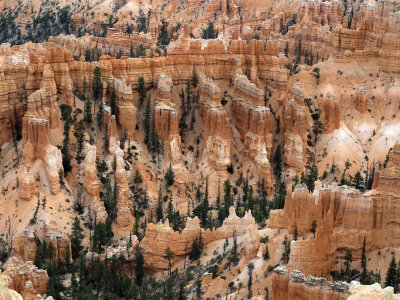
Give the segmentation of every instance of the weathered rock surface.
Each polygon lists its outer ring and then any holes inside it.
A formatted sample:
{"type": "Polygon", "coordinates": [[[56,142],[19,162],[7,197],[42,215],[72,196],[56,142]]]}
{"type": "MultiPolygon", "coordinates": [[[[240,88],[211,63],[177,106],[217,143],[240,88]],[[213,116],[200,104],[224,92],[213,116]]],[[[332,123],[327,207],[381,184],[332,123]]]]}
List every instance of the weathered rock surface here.
{"type": "Polygon", "coordinates": [[[9,284],[9,280],[7,276],[3,275],[2,276],[2,272],[0,269],[0,298],[6,300],[23,300],[22,296],[20,294],[13,290],[9,288],[8,289],[9,284]]]}
{"type": "Polygon", "coordinates": [[[20,260],[16,257],[12,257],[5,263],[5,269],[4,276],[8,276],[11,280],[10,288],[21,293],[23,299],[30,300],[37,299],[37,295],[44,295],[47,291],[47,285],[49,278],[46,271],[39,269],[30,261],[26,261],[20,260]]]}
{"type": "Polygon", "coordinates": [[[204,153],[211,165],[215,168],[224,170],[231,162],[231,135],[230,120],[227,116],[226,111],[221,104],[222,94],[218,85],[201,73],[199,82],[200,88],[199,97],[200,95],[199,104],[200,114],[203,118],[204,122],[204,131],[205,149],[204,153]]]}
{"type": "Polygon", "coordinates": [[[92,211],[92,215],[97,217],[98,222],[105,222],[107,218],[107,213],[105,210],[103,202],[100,199],[100,184],[97,176],[96,155],[96,147],[86,142],[84,148],[85,158],[83,164],[83,187],[87,195],[87,205],[92,211]]]}
{"type": "Polygon", "coordinates": [[[304,185],[297,185],[293,193],[288,187],[284,210],[272,211],[270,217],[270,228],[287,228],[289,233],[293,233],[296,226],[299,235],[306,235],[310,230],[313,219],[317,224],[317,230],[315,239],[292,241],[291,246],[290,260],[288,266],[289,271],[297,269],[306,274],[314,274],[319,275],[326,274],[335,269],[336,261],[343,258],[343,249],[353,250],[353,257],[360,257],[364,238],[366,239],[366,251],[378,250],[388,247],[395,247],[400,237],[396,234],[398,230],[398,223],[393,221],[399,208],[398,204],[399,198],[397,181],[399,177],[398,165],[400,156],[398,152],[399,146],[395,145],[393,152],[392,159],[388,164],[387,168],[380,172],[385,175],[379,178],[375,189],[363,194],[356,190],[346,187],[330,186],[326,188],[317,188],[311,195],[304,185]],[[390,236],[386,235],[387,229],[391,232],[390,236]]]}
{"type": "Polygon", "coordinates": [[[215,230],[205,230],[200,227],[200,221],[197,217],[193,218],[188,218],[184,229],[181,233],[174,231],[169,225],[168,219],[165,223],[153,224],[151,223],[147,225],[146,234],[140,244],[147,266],[159,270],[164,270],[168,268],[168,261],[165,254],[168,247],[175,253],[174,262],[187,256],[192,252],[192,244],[195,238],[202,237],[204,246],[213,241],[231,237],[235,234],[237,236],[245,236],[245,240],[253,244],[247,246],[246,251],[246,259],[252,259],[257,255],[259,240],[258,233],[255,232],[256,227],[255,220],[251,215],[249,210],[242,219],[235,214],[235,209],[231,206],[229,217],[225,219],[222,226],[215,230]]]}

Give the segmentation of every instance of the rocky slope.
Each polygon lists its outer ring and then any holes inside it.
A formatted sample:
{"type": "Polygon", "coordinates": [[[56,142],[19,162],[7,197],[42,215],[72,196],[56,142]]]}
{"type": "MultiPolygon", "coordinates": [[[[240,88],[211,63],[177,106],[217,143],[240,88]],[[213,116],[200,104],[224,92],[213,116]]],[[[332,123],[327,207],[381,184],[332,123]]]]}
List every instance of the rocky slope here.
{"type": "Polygon", "coordinates": [[[173,1],[62,2],[54,3],[37,1],[3,2],[0,24],[2,41],[20,45],[0,44],[0,164],[2,171],[0,206],[0,259],[5,272],[0,278],[0,293],[11,299],[20,299],[7,286],[26,298],[75,296],[77,284],[88,293],[124,295],[137,294],[166,297],[162,285],[168,287],[173,299],[184,293],[190,299],[224,298],[322,299],[396,299],[397,285],[386,277],[390,261],[400,254],[398,214],[400,199],[400,71],[399,6],[397,1],[257,1],[249,0],[173,1]],[[115,280],[127,283],[129,293],[115,287],[123,285],[115,280]],[[334,281],[356,279],[367,285],[334,281]],[[394,288],[378,286],[394,284],[394,288]],[[138,280],[145,273],[144,283],[138,280]],[[77,222],[83,227],[77,232],[77,222]]]}

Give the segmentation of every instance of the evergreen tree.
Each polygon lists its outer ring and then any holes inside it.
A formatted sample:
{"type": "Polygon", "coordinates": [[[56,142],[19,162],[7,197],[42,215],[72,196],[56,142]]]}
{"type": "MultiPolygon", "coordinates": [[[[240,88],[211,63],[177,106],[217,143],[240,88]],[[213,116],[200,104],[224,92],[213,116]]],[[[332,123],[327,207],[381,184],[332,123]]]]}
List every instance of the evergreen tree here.
{"type": "Polygon", "coordinates": [[[83,122],[83,120],[81,120],[75,125],[74,134],[75,138],[76,136],[77,144],[77,150],[76,159],[78,163],[79,164],[84,158],[83,154],[82,153],[83,149],[83,145],[85,136],[85,126],[83,122]]]}
{"type": "Polygon", "coordinates": [[[158,44],[161,46],[166,46],[170,43],[170,39],[168,31],[168,23],[164,20],[161,21],[162,25],[158,39],[158,44]]]}
{"type": "Polygon", "coordinates": [[[174,172],[173,172],[171,164],[170,164],[169,168],[168,168],[166,173],[165,174],[164,178],[166,183],[166,188],[170,187],[174,182],[174,172]]]}
{"type": "Polygon", "coordinates": [[[102,99],[100,102],[100,103],[98,111],[96,115],[96,118],[97,124],[100,130],[101,130],[102,126],[103,117],[104,111],[104,104],[102,99]]]}
{"type": "Polygon", "coordinates": [[[214,28],[214,23],[210,21],[209,21],[206,29],[203,29],[203,33],[202,38],[205,39],[215,39],[217,36],[217,34],[214,28]]]}
{"type": "Polygon", "coordinates": [[[265,261],[266,260],[269,260],[270,258],[270,256],[268,246],[266,246],[266,250],[263,257],[265,261]]]}
{"type": "Polygon", "coordinates": [[[200,258],[203,248],[203,244],[201,232],[200,233],[199,238],[196,237],[193,241],[192,244],[192,251],[189,255],[189,258],[194,261],[194,260],[198,260],[200,258]]]}
{"type": "Polygon", "coordinates": [[[159,190],[159,192],[158,197],[156,210],[157,222],[158,222],[164,218],[163,210],[162,197],[162,189],[160,185],[159,190]]]}
{"type": "Polygon", "coordinates": [[[170,199],[168,203],[167,210],[167,217],[169,221],[170,224],[173,224],[174,222],[174,209],[172,200],[172,196],[171,194],[170,199]]]}
{"type": "Polygon", "coordinates": [[[198,83],[198,79],[196,71],[195,65],[193,65],[192,78],[192,83],[194,88],[196,88],[198,83]]]}
{"type": "Polygon", "coordinates": [[[346,252],[345,261],[345,270],[346,274],[349,274],[350,272],[350,267],[352,260],[352,252],[351,250],[347,250],[346,252]]]}
{"type": "Polygon", "coordinates": [[[397,284],[398,286],[398,278],[396,262],[395,257],[393,256],[388,269],[385,281],[385,286],[392,286],[394,289],[394,293],[397,293],[398,291],[397,284]]]}
{"type": "Polygon", "coordinates": [[[180,281],[178,294],[177,296],[177,300],[187,300],[185,287],[185,283],[183,280],[181,283],[180,281]]]}
{"type": "Polygon", "coordinates": [[[237,238],[234,230],[233,235],[233,245],[231,254],[229,258],[229,261],[233,263],[234,266],[236,266],[239,261],[237,249],[237,238]]]}
{"type": "Polygon", "coordinates": [[[85,102],[84,103],[84,118],[85,122],[89,124],[91,123],[93,118],[92,115],[92,104],[89,98],[86,98],[85,102]]]}
{"type": "Polygon", "coordinates": [[[287,41],[286,44],[284,51],[285,56],[288,57],[289,50],[289,46],[287,41]]]}
{"type": "Polygon", "coordinates": [[[72,225],[72,230],[70,236],[71,247],[71,251],[72,257],[74,260],[79,257],[79,252],[83,249],[82,245],[82,241],[84,237],[83,233],[83,229],[81,228],[80,223],[78,217],[75,217],[74,221],[72,225]]]}
{"type": "Polygon", "coordinates": [[[135,184],[136,188],[137,189],[139,185],[143,182],[143,178],[139,170],[137,169],[136,168],[133,180],[135,184]]]}
{"type": "Polygon", "coordinates": [[[165,257],[167,258],[168,262],[168,268],[169,274],[171,277],[172,265],[171,260],[174,258],[175,254],[172,250],[168,247],[165,252],[165,257]]]}
{"type": "Polygon", "coordinates": [[[112,92],[111,92],[109,100],[109,104],[111,109],[111,114],[117,117],[117,104],[115,88],[114,83],[113,85],[112,92]]]}
{"type": "Polygon", "coordinates": [[[366,250],[366,239],[364,236],[362,252],[361,262],[362,270],[361,277],[360,279],[361,283],[365,283],[364,282],[367,277],[367,267],[366,250]]]}
{"type": "MultiPolygon", "coordinates": [[[[63,143],[61,151],[62,155],[63,168],[65,173],[69,172],[71,169],[71,161],[70,148],[69,133],[64,138],[63,143]]],[[[67,130],[69,131],[69,129],[67,130]]]]}
{"type": "Polygon", "coordinates": [[[287,235],[285,235],[283,243],[284,249],[281,260],[282,260],[284,264],[287,264],[289,262],[290,252],[290,240],[289,240],[287,235]]]}
{"type": "Polygon", "coordinates": [[[249,278],[248,283],[248,299],[251,299],[253,295],[252,288],[253,282],[252,277],[254,268],[254,264],[252,263],[250,263],[247,265],[248,269],[248,274],[249,278]]]}
{"type": "Polygon", "coordinates": [[[147,103],[145,109],[143,122],[144,128],[144,142],[148,147],[149,149],[150,141],[150,132],[151,126],[150,128],[151,120],[151,103],[150,94],[149,94],[147,103]]]}
{"type": "Polygon", "coordinates": [[[137,88],[139,95],[139,102],[141,106],[143,102],[146,98],[146,95],[145,82],[143,77],[139,77],[138,82],[138,88],[137,88]]]}
{"type": "Polygon", "coordinates": [[[96,66],[93,72],[93,80],[92,84],[93,96],[95,100],[96,104],[102,95],[103,84],[102,83],[100,67],[96,66]]]}
{"type": "Polygon", "coordinates": [[[365,187],[364,186],[364,179],[359,171],[354,175],[352,182],[352,185],[357,189],[361,191],[364,191],[365,187]]]}
{"type": "Polygon", "coordinates": [[[133,58],[134,58],[135,55],[134,54],[133,42],[131,40],[130,51],[130,57],[133,58]]]}
{"type": "Polygon", "coordinates": [[[298,229],[296,224],[294,231],[294,239],[293,237],[294,241],[297,241],[298,237],[298,229]]]}
{"type": "Polygon", "coordinates": [[[144,279],[144,258],[139,247],[139,245],[136,246],[135,255],[135,262],[134,266],[135,276],[135,284],[139,287],[141,287],[143,283],[144,279]]]}
{"type": "Polygon", "coordinates": [[[313,233],[315,239],[315,235],[317,226],[316,220],[313,220],[311,225],[310,232],[313,233]]]}
{"type": "Polygon", "coordinates": [[[138,13],[137,20],[137,31],[138,33],[143,32],[145,32],[147,26],[147,22],[146,17],[142,9],[140,8],[138,13]]]}

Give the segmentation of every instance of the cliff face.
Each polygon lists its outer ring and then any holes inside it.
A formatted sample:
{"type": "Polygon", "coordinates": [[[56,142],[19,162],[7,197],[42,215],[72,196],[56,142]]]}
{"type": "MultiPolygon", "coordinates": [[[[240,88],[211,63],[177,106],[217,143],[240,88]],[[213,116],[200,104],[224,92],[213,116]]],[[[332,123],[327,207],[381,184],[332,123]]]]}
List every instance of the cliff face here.
{"type": "Polygon", "coordinates": [[[199,93],[200,97],[199,104],[200,114],[203,118],[204,122],[204,131],[205,149],[204,154],[212,165],[217,169],[225,170],[224,169],[231,164],[231,127],[230,120],[227,116],[226,110],[224,108],[221,103],[222,98],[222,94],[219,86],[203,74],[200,74],[200,81],[199,79],[200,91],[199,93]]]}
{"type": "Polygon", "coordinates": [[[324,299],[341,300],[348,299],[348,293],[349,285],[344,282],[330,282],[325,279],[311,276],[306,277],[304,274],[298,271],[294,271],[289,274],[285,267],[276,267],[271,278],[267,278],[272,282],[272,295],[273,299],[292,300],[311,300],[324,299]]]}
{"type": "Polygon", "coordinates": [[[351,300],[372,299],[399,299],[400,295],[394,294],[392,286],[384,289],[381,288],[380,284],[376,283],[372,285],[362,285],[356,281],[352,281],[350,284],[345,282],[331,282],[322,277],[304,276],[304,274],[299,271],[294,271],[289,274],[284,266],[275,268],[272,276],[267,280],[271,281],[272,287],[272,295],[273,299],[303,300],[323,299],[342,300],[346,299],[351,300]]]}
{"type": "Polygon", "coordinates": [[[236,74],[234,80],[234,94],[232,108],[232,112],[235,119],[235,126],[241,134],[244,144],[246,155],[255,161],[257,167],[267,186],[272,187],[271,172],[271,167],[269,161],[271,157],[272,141],[272,136],[271,132],[272,120],[271,114],[269,108],[265,107],[263,90],[261,90],[244,75],[236,74]]]}
{"type": "Polygon", "coordinates": [[[6,271],[4,272],[4,276],[8,276],[11,280],[10,288],[16,291],[20,291],[23,299],[30,300],[37,299],[37,294],[42,295],[46,294],[47,290],[47,285],[49,278],[46,271],[39,269],[30,261],[26,262],[22,261],[15,257],[11,257],[7,262],[5,266],[6,271]]]}
{"type": "Polygon", "coordinates": [[[34,92],[28,97],[27,104],[27,110],[23,118],[22,127],[22,141],[24,162],[28,167],[34,160],[39,159],[43,160],[46,164],[47,175],[51,190],[53,194],[57,194],[60,190],[59,171],[62,170],[62,160],[60,150],[50,144],[49,135],[49,129],[60,128],[60,114],[58,105],[56,101],[56,87],[54,79],[54,73],[49,65],[45,65],[43,69],[43,77],[41,89],[34,92]]]}
{"type": "Polygon", "coordinates": [[[105,210],[103,202],[100,199],[100,184],[97,176],[96,155],[96,147],[85,142],[84,150],[85,154],[85,158],[83,164],[83,188],[86,194],[86,205],[92,210],[91,214],[97,218],[98,222],[105,222],[107,218],[107,213],[105,210]]]}
{"type": "Polygon", "coordinates": [[[398,227],[395,217],[399,208],[398,183],[399,174],[398,164],[398,144],[393,148],[392,160],[389,161],[386,169],[379,172],[385,176],[378,177],[375,189],[363,194],[351,188],[341,187],[318,188],[311,195],[304,185],[298,185],[293,192],[288,187],[284,210],[271,211],[270,222],[270,228],[287,228],[292,234],[297,226],[298,234],[305,236],[309,233],[313,219],[318,224],[315,238],[303,240],[292,241],[291,246],[290,260],[288,266],[289,270],[300,270],[306,274],[324,275],[334,270],[338,259],[343,259],[343,249],[352,250],[356,257],[360,257],[364,237],[366,241],[366,251],[380,250],[389,247],[395,247],[399,238],[396,234],[398,227]],[[388,230],[393,233],[389,236],[384,233],[388,230]]]}
{"type": "Polygon", "coordinates": [[[148,224],[145,236],[140,244],[145,260],[149,267],[159,270],[166,270],[168,267],[168,261],[165,254],[168,247],[174,252],[175,256],[173,260],[175,262],[189,255],[192,250],[193,241],[201,237],[205,246],[213,241],[220,240],[233,236],[234,234],[239,237],[244,236],[244,240],[252,243],[246,249],[246,258],[249,259],[256,257],[259,245],[259,238],[255,220],[248,211],[243,218],[236,217],[234,207],[231,207],[229,217],[225,219],[221,227],[215,230],[205,230],[200,227],[200,220],[196,217],[192,219],[188,218],[184,229],[181,233],[174,231],[169,225],[168,220],[163,224],[148,224]]]}

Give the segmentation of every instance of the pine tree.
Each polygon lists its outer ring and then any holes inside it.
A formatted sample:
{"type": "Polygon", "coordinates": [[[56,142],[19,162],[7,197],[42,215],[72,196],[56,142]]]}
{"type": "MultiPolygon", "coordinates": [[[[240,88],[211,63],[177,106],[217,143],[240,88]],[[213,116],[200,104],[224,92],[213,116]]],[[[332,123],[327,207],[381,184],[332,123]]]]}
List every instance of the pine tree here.
{"type": "Polygon", "coordinates": [[[254,264],[252,263],[250,263],[247,265],[248,269],[248,274],[249,278],[248,283],[248,299],[251,299],[253,295],[252,288],[253,283],[252,276],[254,268],[254,264]]]}
{"type": "Polygon", "coordinates": [[[192,83],[194,88],[196,88],[198,83],[198,79],[196,71],[195,65],[193,65],[192,78],[192,83]]]}
{"type": "Polygon", "coordinates": [[[99,100],[102,94],[103,85],[102,83],[100,67],[96,66],[93,72],[93,80],[92,84],[93,96],[96,102],[99,100]]]}
{"type": "Polygon", "coordinates": [[[397,288],[398,282],[398,278],[396,262],[395,257],[393,256],[388,269],[385,281],[385,286],[391,286],[394,288],[394,292],[397,293],[398,289],[397,288]]]}
{"type": "Polygon", "coordinates": [[[173,184],[174,182],[174,172],[173,172],[171,164],[170,164],[169,168],[168,168],[166,173],[165,174],[164,178],[166,183],[166,188],[167,188],[173,184]]]}
{"type": "Polygon", "coordinates": [[[179,285],[179,289],[178,293],[177,300],[187,300],[185,287],[185,283],[183,280],[179,285]]]}
{"type": "Polygon", "coordinates": [[[137,19],[137,31],[138,33],[143,32],[145,32],[147,23],[146,17],[142,9],[140,7],[136,21],[137,19]]]}
{"type": "Polygon", "coordinates": [[[71,159],[70,150],[69,133],[68,135],[64,137],[63,144],[61,151],[62,155],[62,161],[65,174],[71,170],[71,159]]]}
{"type": "Polygon", "coordinates": [[[270,258],[270,256],[268,246],[266,246],[266,250],[263,257],[265,261],[266,260],[269,260],[270,258]]]}
{"type": "Polygon", "coordinates": [[[135,282],[138,287],[141,287],[143,283],[144,277],[144,258],[139,247],[139,245],[136,246],[135,255],[135,262],[134,266],[135,276],[135,282]]]}
{"type": "Polygon", "coordinates": [[[172,200],[172,196],[171,194],[170,199],[168,203],[167,210],[167,217],[169,221],[170,225],[174,223],[174,209],[172,200]]]}
{"type": "Polygon", "coordinates": [[[289,50],[289,46],[287,41],[286,44],[284,51],[285,56],[288,57],[289,50]]]}
{"type": "Polygon", "coordinates": [[[92,113],[92,104],[89,98],[87,98],[84,103],[84,118],[85,122],[89,124],[91,123],[93,118],[92,113]]]}
{"type": "Polygon", "coordinates": [[[100,103],[98,111],[96,115],[96,118],[97,124],[100,130],[101,130],[102,126],[103,117],[104,111],[104,107],[103,100],[101,100],[100,103]]]}
{"type": "Polygon", "coordinates": [[[139,95],[139,102],[141,106],[143,102],[146,98],[146,95],[145,82],[143,77],[139,77],[138,82],[138,88],[137,88],[139,95]]]}
{"type": "Polygon", "coordinates": [[[364,179],[359,171],[354,175],[352,182],[352,184],[355,188],[361,190],[359,191],[364,191],[365,188],[364,183],[364,179]]]}
{"type": "Polygon", "coordinates": [[[151,101],[150,94],[149,94],[147,103],[145,109],[143,121],[144,129],[144,142],[147,146],[149,149],[150,143],[150,132],[151,126],[150,128],[151,120],[151,101]]]}
{"type": "Polygon", "coordinates": [[[143,182],[143,178],[139,170],[137,169],[136,168],[133,180],[135,184],[136,188],[137,189],[139,185],[143,182]]]}
{"type": "Polygon", "coordinates": [[[135,55],[134,54],[133,42],[131,40],[130,51],[130,57],[133,58],[134,58],[135,55]]]}
{"type": "Polygon", "coordinates": [[[34,214],[29,223],[31,224],[29,225],[32,225],[36,223],[37,217],[38,212],[40,207],[40,203],[39,192],[38,193],[37,192],[38,196],[37,206],[36,206],[34,214]]]}
{"type": "Polygon", "coordinates": [[[75,138],[76,136],[77,144],[77,149],[76,160],[78,161],[78,165],[84,157],[82,153],[85,134],[85,126],[83,122],[83,120],[80,120],[75,126],[74,133],[75,138]]]}
{"type": "Polygon", "coordinates": [[[298,237],[298,229],[296,224],[294,231],[294,239],[293,237],[294,241],[297,241],[298,237]]]}
{"type": "Polygon", "coordinates": [[[345,261],[345,270],[346,274],[349,274],[350,270],[350,266],[352,261],[352,252],[351,250],[347,250],[346,252],[345,261]]]}
{"type": "Polygon", "coordinates": [[[362,269],[361,278],[360,276],[360,280],[363,284],[364,281],[367,277],[367,267],[366,250],[366,237],[364,237],[363,243],[362,254],[361,261],[362,269]]]}
{"type": "Polygon", "coordinates": [[[172,250],[168,247],[165,252],[165,255],[168,261],[168,268],[169,274],[171,277],[172,265],[171,260],[174,258],[175,254],[172,250]]]}
{"type": "Polygon", "coordinates": [[[231,255],[229,259],[231,263],[232,262],[235,267],[239,261],[238,255],[237,242],[237,238],[234,230],[233,235],[233,245],[231,255]]]}
{"type": "Polygon", "coordinates": [[[114,83],[113,85],[112,92],[111,92],[109,100],[109,104],[111,109],[111,114],[117,117],[117,104],[115,88],[114,83]]]}
{"type": "Polygon", "coordinates": [[[77,296],[78,284],[74,268],[72,268],[71,277],[70,293],[70,297],[74,300],[75,300],[77,296]]]}
{"type": "Polygon", "coordinates": [[[162,189],[160,185],[159,190],[159,192],[158,197],[156,210],[157,222],[158,222],[164,218],[163,210],[162,197],[162,189]]]}
{"type": "Polygon", "coordinates": [[[311,225],[310,232],[313,233],[315,239],[315,235],[317,226],[316,220],[313,220],[311,225]]]}

